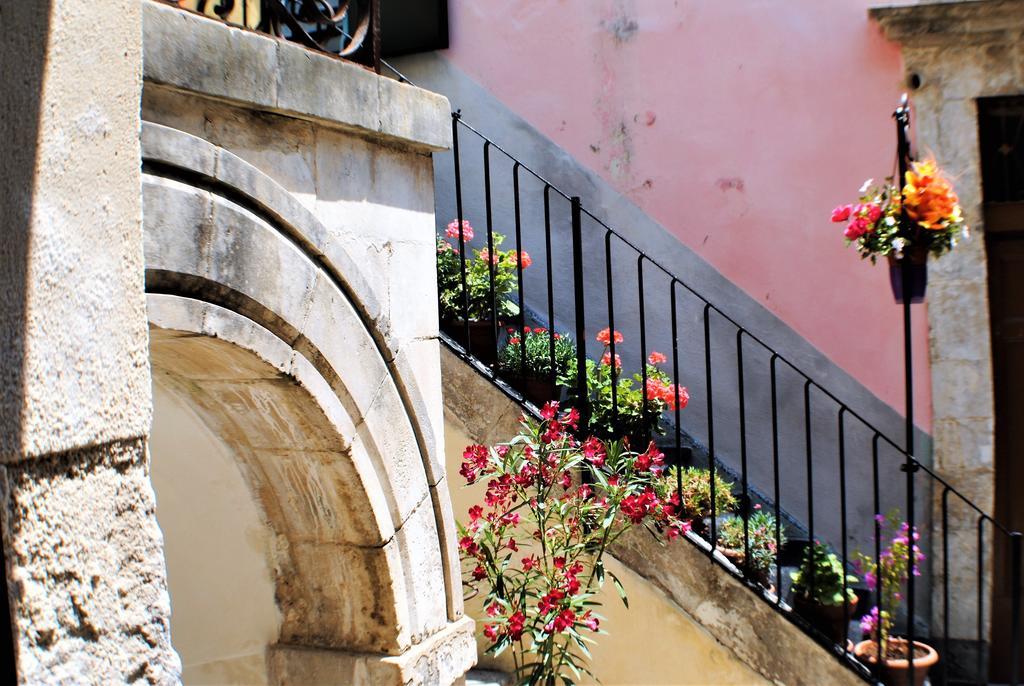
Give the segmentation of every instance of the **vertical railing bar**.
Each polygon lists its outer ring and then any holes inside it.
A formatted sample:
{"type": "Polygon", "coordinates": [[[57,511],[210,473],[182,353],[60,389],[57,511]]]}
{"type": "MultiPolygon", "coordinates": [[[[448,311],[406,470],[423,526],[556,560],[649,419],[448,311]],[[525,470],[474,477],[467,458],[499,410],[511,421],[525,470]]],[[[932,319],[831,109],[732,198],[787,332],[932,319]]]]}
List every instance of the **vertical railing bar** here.
{"type": "MultiPolygon", "coordinates": [[[[552,254],[550,198],[550,193],[552,185],[545,183],[543,196],[544,205],[545,238],[546,260],[547,300],[548,310],[548,327],[553,332],[555,324],[554,311],[553,266],[552,254]]],[[[554,336],[549,337],[549,354],[552,360],[555,358],[554,336]]],[[[552,384],[557,384],[556,371],[552,368],[551,379],[552,384]]],[[[582,340],[577,339],[578,350],[583,344],[582,340]]],[[[585,369],[580,370],[576,373],[585,375],[585,369]]]]}
{"type": "Polygon", "coordinates": [[[949,551],[948,528],[948,498],[951,489],[948,485],[943,491],[941,499],[942,523],[943,569],[943,654],[946,658],[942,660],[943,676],[943,683],[948,683],[949,661],[950,656],[949,633],[949,618],[950,602],[949,579],[949,551]]]}
{"type": "MultiPolygon", "coordinates": [[[[811,420],[810,393],[811,381],[807,380],[804,384],[804,411],[807,489],[808,517],[808,545],[812,547],[810,551],[813,556],[814,536],[813,470],[813,458],[811,420]]],[[[815,597],[814,563],[808,566],[810,571],[808,582],[808,588],[811,598],[815,597]]]]}
{"type": "MultiPolygon", "coordinates": [[[[780,475],[778,426],[777,370],[778,354],[773,352],[770,361],[771,416],[772,432],[772,453],[774,489],[773,493],[775,528],[775,542],[777,552],[781,546],[780,475]]],[[[780,604],[782,595],[781,591],[782,585],[781,566],[776,563],[776,605],[780,604]]]]}
{"type": "Polygon", "coordinates": [[[712,358],[710,342],[710,304],[706,304],[703,311],[704,331],[704,344],[706,375],[706,391],[707,407],[709,480],[710,488],[711,522],[710,532],[712,553],[717,547],[717,509],[716,504],[714,422],[714,413],[712,379],[712,358]]]}
{"type": "Polygon", "coordinates": [[[839,466],[841,537],[841,550],[843,566],[842,582],[844,630],[842,639],[844,652],[846,648],[846,641],[849,633],[850,609],[848,597],[849,593],[847,578],[848,560],[847,521],[846,469],[845,450],[845,428],[844,417],[846,410],[845,406],[841,406],[838,413],[838,444],[839,466]]]}
{"type": "Polygon", "coordinates": [[[1018,686],[1020,678],[1021,607],[1022,541],[1022,534],[1015,531],[1009,535],[1011,546],[1011,647],[1011,686],[1018,686]]]}
{"type": "Polygon", "coordinates": [[[977,567],[978,572],[977,595],[977,644],[976,655],[977,674],[978,679],[984,679],[984,662],[983,658],[984,634],[984,529],[985,515],[980,515],[977,521],[978,560],[977,567]]]}
{"type": "Polygon", "coordinates": [[[643,268],[644,254],[639,254],[637,262],[638,296],[640,335],[641,359],[641,397],[642,401],[641,410],[642,425],[643,429],[644,449],[651,439],[648,420],[649,413],[647,387],[648,376],[647,371],[647,350],[646,333],[643,268]]]}
{"type": "MultiPolygon", "coordinates": [[[[575,332],[577,343],[576,363],[577,367],[577,396],[580,406],[580,429],[585,432],[590,422],[590,412],[586,359],[586,338],[584,269],[582,241],[582,218],[580,198],[576,195],[571,200],[571,213],[574,289],[575,311],[575,332]]],[[[553,329],[550,336],[553,343],[553,329]]]]}
{"type": "MultiPolygon", "coordinates": [[[[678,388],[679,380],[679,363],[678,340],[677,310],[676,281],[673,277],[670,283],[671,326],[672,340],[673,370],[673,377],[678,388]]],[[[676,466],[676,481],[678,502],[679,508],[683,507],[682,494],[682,486],[681,433],[680,417],[681,409],[677,398],[676,406],[674,411],[675,431],[676,466]]]]}
{"type": "MultiPolygon", "coordinates": [[[[744,510],[743,523],[744,555],[744,577],[749,576],[750,562],[749,518],[750,514],[750,508],[748,484],[748,475],[745,402],[743,351],[743,329],[738,329],[736,337],[736,353],[737,361],[740,441],[741,479],[743,495],[742,506],[744,510]]],[[[781,595],[781,588],[776,590],[781,595]]],[[[777,557],[780,551],[776,550],[777,557]]]]}
{"type": "Polygon", "coordinates": [[[456,198],[457,222],[459,239],[461,288],[463,304],[463,321],[465,350],[472,355],[470,339],[469,308],[469,296],[467,284],[466,265],[466,246],[464,226],[460,155],[458,128],[461,116],[461,112],[457,110],[452,115],[454,175],[456,198]]]}
{"type": "Polygon", "coordinates": [[[493,217],[491,197],[490,152],[491,141],[485,141],[483,148],[485,211],[487,234],[488,267],[489,283],[489,298],[491,329],[493,337],[494,355],[493,359],[497,359],[498,329],[496,287],[495,288],[496,272],[496,256],[493,238],[493,217]]]}
{"type": "MultiPolygon", "coordinates": [[[[517,292],[518,298],[519,318],[518,322],[519,326],[518,336],[520,341],[520,354],[519,377],[525,388],[526,366],[526,341],[525,328],[526,324],[524,300],[524,290],[522,257],[523,253],[522,242],[520,183],[520,162],[514,161],[513,170],[514,216],[516,244],[517,292]]],[[[553,336],[553,329],[548,333],[553,336]]]]}
{"type": "Polygon", "coordinates": [[[617,397],[618,377],[616,365],[616,349],[614,315],[613,272],[611,244],[612,231],[605,231],[606,282],[608,317],[609,343],[609,363],[611,380],[612,424],[615,433],[619,434],[617,397]]]}
{"type": "Polygon", "coordinates": [[[884,654],[882,644],[881,624],[884,610],[882,596],[883,575],[881,571],[881,531],[880,512],[881,508],[879,478],[879,453],[878,444],[880,433],[874,432],[872,444],[873,501],[875,516],[874,527],[875,549],[876,589],[876,606],[878,610],[878,627],[876,635],[877,645],[877,658],[875,664],[876,675],[880,676],[883,672],[884,654]]]}

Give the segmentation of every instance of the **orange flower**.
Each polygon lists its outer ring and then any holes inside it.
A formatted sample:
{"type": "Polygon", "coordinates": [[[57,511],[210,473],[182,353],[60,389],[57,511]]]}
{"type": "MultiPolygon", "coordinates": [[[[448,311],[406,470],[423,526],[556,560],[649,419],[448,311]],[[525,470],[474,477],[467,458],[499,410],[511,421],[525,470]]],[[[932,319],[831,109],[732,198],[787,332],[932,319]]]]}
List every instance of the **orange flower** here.
{"type": "Polygon", "coordinates": [[[949,181],[945,179],[934,160],[930,159],[913,163],[911,170],[906,171],[906,184],[903,190],[907,215],[923,228],[931,230],[944,230],[951,224],[959,223],[962,219],[961,209],[958,203],[958,198],[949,181]]]}

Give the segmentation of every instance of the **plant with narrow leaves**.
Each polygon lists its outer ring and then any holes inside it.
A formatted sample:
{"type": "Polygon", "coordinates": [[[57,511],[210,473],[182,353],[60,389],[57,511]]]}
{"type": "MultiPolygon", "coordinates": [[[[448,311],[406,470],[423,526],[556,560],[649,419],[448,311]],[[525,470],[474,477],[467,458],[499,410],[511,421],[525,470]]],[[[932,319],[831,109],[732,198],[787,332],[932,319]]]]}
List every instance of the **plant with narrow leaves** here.
{"type": "Polygon", "coordinates": [[[514,378],[524,374],[526,378],[531,378],[544,381],[552,380],[565,386],[567,373],[574,364],[576,353],[576,347],[569,335],[552,332],[543,327],[526,327],[521,328],[507,327],[508,338],[498,354],[498,367],[508,378],[514,378]],[[552,347],[555,353],[552,358],[552,347]]]}
{"type": "MultiPolygon", "coordinates": [[[[485,594],[483,634],[491,643],[487,653],[512,652],[518,684],[571,684],[585,673],[595,635],[600,633],[595,595],[605,582],[604,551],[632,526],[650,524],[672,540],[689,528],[676,517],[675,508],[657,496],[654,485],[661,477],[664,458],[652,442],[644,453],[629,452],[621,442],[605,442],[592,437],[580,444],[573,436],[579,417],[575,410],[559,413],[557,402],[544,405],[539,423],[523,417],[521,433],[507,443],[491,447],[476,445],[467,447],[460,473],[470,483],[486,481],[485,502],[470,508],[468,525],[460,526],[460,549],[465,571],[465,583],[471,594],[485,594]],[[586,476],[580,483],[573,479],[579,472],[586,476]]],[[[628,604],[620,581],[608,572],[624,603],[628,604]]]]}
{"type": "Polygon", "coordinates": [[[857,596],[851,585],[858,582],[858,577],[847,574],[841,561],[825,544],[816,543],[805,549],[799,569],[789,573],[793,582],[792,590],[794,594],[800,596],[805,600],[823,605],[834,606],[844,605],[844,580],[846,588],[845,605],[857,605],[857,596]]]}

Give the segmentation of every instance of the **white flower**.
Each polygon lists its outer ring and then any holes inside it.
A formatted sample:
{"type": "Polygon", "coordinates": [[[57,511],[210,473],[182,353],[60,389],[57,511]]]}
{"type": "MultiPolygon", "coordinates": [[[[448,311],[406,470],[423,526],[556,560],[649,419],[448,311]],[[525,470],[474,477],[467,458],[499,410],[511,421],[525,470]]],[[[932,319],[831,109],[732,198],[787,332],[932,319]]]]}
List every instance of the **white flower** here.
{"type": "Polygon", "coordinates": [[[906,240],[902,238],[895,238],[892,243],[892,247],[894,252],[897,259],[901,259],[903,256],[903,251],[906,246],[906,240]]]}
{"type": "Polygon", "coordinates": [[[890,227],[895,226],[896,222],[896,221],[895,217],[891,216],[887,216],[884,220],[885,225],[890,227]]]}
{"type": "Polygon", "coordinates": [[[966,240],[970,238],[970,230],[968,225],[964,223],[962,231],[962,237],[966,240]]]}
{"type": "Polygon", "coordinates": [[[859,193],[863,194],[867,192],[872,185],[875,179],[871,178],[866,180],[859,190],[859,193]]]}

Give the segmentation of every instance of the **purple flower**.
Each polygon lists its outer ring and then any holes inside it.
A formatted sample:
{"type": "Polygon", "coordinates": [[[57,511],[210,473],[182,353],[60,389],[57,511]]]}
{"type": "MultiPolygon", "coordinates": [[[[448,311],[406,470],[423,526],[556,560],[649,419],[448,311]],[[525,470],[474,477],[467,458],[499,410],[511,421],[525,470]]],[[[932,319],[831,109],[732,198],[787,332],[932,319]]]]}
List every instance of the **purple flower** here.
{"type": "Polygon", "coordinates": [[[876,606],[871,609],[871,611],[863,616],[860,621],[860,628],[864,634],[869,635],[874,634],[877,630],[879,623],[879,614],[877,606],[876,606]]]}
{"type": "Polygon", "coordinates": [[[874,518],[875,518],[875,520],[879,525],[883,525],[885,522],[885,518],[884,516],[880,514],[876,514],[874,518]]]}

